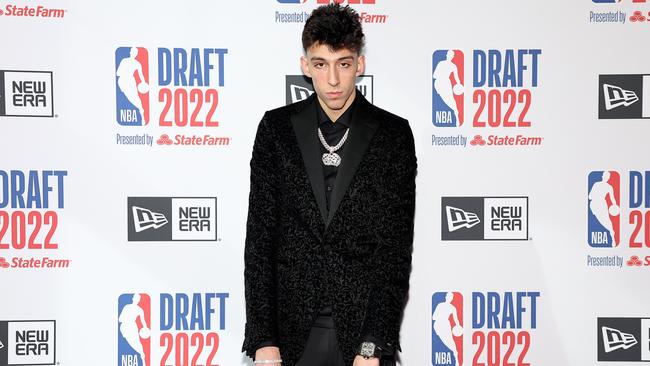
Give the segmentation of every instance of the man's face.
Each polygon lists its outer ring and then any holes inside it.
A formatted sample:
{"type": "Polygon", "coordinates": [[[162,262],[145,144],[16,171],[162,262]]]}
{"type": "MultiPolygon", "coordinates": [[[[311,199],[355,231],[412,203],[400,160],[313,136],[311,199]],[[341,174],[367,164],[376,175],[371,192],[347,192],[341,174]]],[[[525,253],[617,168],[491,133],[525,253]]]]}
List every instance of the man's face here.
{"type": "Polygon", "coordinates": [[[338,118],[349,106],[354,98],[356,80],[357,76],[362,75],[365,69],[365,58],[348,49],[333,51],[325,44],[316,44],[308,49],[305,56],[301,57],[301,65],[304,74],[312,79],[315,90],[323,108],[330,117],[338,118]]]}

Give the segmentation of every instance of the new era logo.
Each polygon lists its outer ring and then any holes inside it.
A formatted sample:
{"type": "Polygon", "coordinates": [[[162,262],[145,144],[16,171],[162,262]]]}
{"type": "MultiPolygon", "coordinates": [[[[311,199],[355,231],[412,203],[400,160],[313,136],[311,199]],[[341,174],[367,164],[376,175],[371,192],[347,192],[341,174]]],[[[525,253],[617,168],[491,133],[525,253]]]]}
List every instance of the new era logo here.
{"type": "Polygon", "coordinates": [[[0,116],[17,117],[54,117],[53,96],[53,72],[49,71],[30,71],[0,70],[0,116]]]}
{"type": "Polygon", "coordinates": [[[217,241],[217,197],[128,197],[127,204],[128,241],[217,241]]]}
{"type": "Polygon", "coordinates": [[[624,106],[628,106],[638,101],[639,99],[637,95],[634,91],[624,89],[617,86],[612,85],[608,84],[603,84],[603,90],[605,98],[605,106],[606,110],[610,110],[617,107],[624,106]]]}
{"type": "Polygon", "coordinates": [[[598,361],[620,362],[631,361],[650,361],[650,318],[604,318],[598,317],[597,322],[598,344],[597,348],[598,356],[598,361]]]}
{"type": "Polygon", "coordinates": [[[599,97],[598,114],[599,119],[650,119],[650,85],[650,74],[613,74],[611,75],[599,75],[598,92],[599,97]]]}
{"type": "Polygon", "coordinates": [[[448,206],[446,208],[447,220],[449,232],[453,232],[461,228],[471,228],[481,222],[477,214],[465,211],[459,208],[448,206]]]}
{"type": "Polygon", "coordinates": [[[314,91],[302,86],[291,84],[289,88],[290,89],[291,97],[291,103],[293,103],[301,101],[306,99],[314,93],[314,91]]]}
{"type": "Polygon", "coordinates": [[[628,349],[637,344],[638,342],[634,335],[627,333],[625,333],[613,328],[603,326],[601,329],[603,338],[603,344],[605,352],[608,353],[614,351],[618,349],[628,349]]]}
{"type": "Polygon", "coordinates": [[[150,210],[140,207],[136,206],[132,206],[134,221],[134,228],[136,233],[149,229],[156,229],[168,223],[168,221],[164,214],[154,212],[150,210]]]}
{"type": "Polygon", "coordinates": [[[56,365],[56,320],[12,320],[10,321],[0,321],[0,366],[8,366],[49,365],[56,365]]]}
{"type": "Polygon", "coordinates": [[[528,240],[528,197],[441,197],[441,239],[445,241],[462,240],[528,240]]]}

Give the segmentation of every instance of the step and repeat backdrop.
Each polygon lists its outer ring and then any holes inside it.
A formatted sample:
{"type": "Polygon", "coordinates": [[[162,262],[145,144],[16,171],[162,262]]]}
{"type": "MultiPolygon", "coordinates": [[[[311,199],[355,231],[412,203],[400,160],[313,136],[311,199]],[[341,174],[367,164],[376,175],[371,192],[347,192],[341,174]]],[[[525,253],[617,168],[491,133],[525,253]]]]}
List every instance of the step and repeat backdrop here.
{"type": "MultiPolygon", "coordinates": [[[[301,29],[311,10],[328,0],[158,1],[0,0],[0,347],[0,365],[174,365],[179,366],[252,365],[241,353],[245,315],[243,288],[243,250],[249,186],[249,164],[255,131],[264,111],[307,98],[314,91],[299,69],[301,29]]],[[[461,366],[596,365],[650,361],[650,47],[650,0],[449,1],[339,0],[359,11],[367,38],[367,71],[358,81],[359,91],[375,104],[408,119],[414,134],[419,165],[411,290],[401,326],[402,365],[461,366]]]]}

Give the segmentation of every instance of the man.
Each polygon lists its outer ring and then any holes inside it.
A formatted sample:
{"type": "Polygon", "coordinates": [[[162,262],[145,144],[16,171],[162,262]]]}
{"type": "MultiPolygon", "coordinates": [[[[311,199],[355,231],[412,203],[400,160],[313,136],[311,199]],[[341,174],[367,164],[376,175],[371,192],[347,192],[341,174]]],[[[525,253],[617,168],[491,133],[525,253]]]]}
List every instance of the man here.
{"type": "Polygon", "coordinates": [[[350,8],[335,4],[317,8],[306,22],[302,37],[305,54],[301,59],[302,70],[313,82],[315,93],[306,100],[267,112],[258,126],[251,162],[251,181],[245,252],[245,290],[247,319],[243,349],[258,365],[285,366],[366,366],[393,365],[396,351],[401,351],[399,340],[400,321],[408,290],[412,250],[416,163],[412,133],[407,121],[371,105],[355,88],[355,79],[365,71],[365,58],[361,54],[364,38],[358,14],[350,8]]]}

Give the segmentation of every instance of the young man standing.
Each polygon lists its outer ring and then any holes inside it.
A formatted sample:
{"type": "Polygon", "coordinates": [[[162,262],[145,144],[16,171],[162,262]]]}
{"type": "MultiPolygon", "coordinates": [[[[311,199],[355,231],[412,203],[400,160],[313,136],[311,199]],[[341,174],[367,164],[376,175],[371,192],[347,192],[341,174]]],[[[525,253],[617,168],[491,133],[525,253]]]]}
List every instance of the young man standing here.
{"type": "Polygon", "coordinates": [[[302,37],[305,54],[301,59],[302,70],[313,82],[315,93],[306,100],[267,112],[258,126],[251,162],[251,180],[245,252],[245,290],[247,319],[243,349],[259,366],[363,366],[394,365],[395,351],[400,351],[399,338],[401,316],[408,292],[412,250],[416,163],[412,133],[406,120],[373,106],[355,89],[356,78],[364,73],[365,59],[363,55],[364,37],[358,15],[350,8],[334,4],[317,8],[306,22],[302,37]]]}

